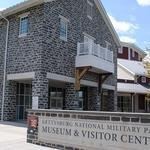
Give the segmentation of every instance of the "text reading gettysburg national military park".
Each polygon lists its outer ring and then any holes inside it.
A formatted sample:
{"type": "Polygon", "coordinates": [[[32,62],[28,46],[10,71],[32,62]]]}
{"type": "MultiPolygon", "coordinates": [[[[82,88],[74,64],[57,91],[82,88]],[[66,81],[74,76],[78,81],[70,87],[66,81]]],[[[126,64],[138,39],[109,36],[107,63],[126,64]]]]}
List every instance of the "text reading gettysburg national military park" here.
{"type": "Polygon", "coordinates": [[[107,122],[88,120],[79,120],[71,119],[73,120],[58,118],[50,118],[43,117],[39,118],[39,132],[38,136],[40,141],[45,141],[49,142],[51,141],[72,145],[76,140],[76,144],[82,147],[82,146],[86,146],[97,149],[100,146],[105,148],[106,147],[113,146],[117,148],[118,147],[124,147],[132,149],[136,148],[137,149],[149,147],[147,146],[150,145],[150,129],[148,125],[146,126],[142,126],[142,124],[132,124],[113,122],[107,122]]]}

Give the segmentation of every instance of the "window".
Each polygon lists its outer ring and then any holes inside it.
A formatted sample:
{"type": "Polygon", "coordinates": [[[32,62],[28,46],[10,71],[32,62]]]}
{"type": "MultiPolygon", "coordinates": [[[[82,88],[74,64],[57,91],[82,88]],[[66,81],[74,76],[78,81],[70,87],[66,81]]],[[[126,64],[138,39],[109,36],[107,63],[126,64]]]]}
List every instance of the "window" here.
{"type": "Polygon", "coordinates": [[[141,81],[142,83],[146,83],[146,77],[141,77],[141,81]]]}
{"type": "Polygon", "coordinates": [[[139,110],[144,110],[145,108],[145,95],[139,95],[138,98],[138,102],[139,110]]]}
{"type": "Polygon", "coordinates": [[[118,48],[118,53],[122,54],[123,52],[122,46],[121,48],[118,48]]]}
{"type": "Polygon", "coordinates": [[[20,27],[19,36],[26,36],[28,32],[28,15],[25,16],[21,17],[20,18],[20,27]]]}
{"type": "Polygon", "coordinates": [[[67,41],[67,34],[68,30],[67,32],[68,28],[68,20],[65,18],[61,16],[60,17],[60,39],[65,40],[63,41],[67,41]]]}
{"type": "Polygon", "coordinates": [[[52,87],[50,89],[50,108],[53,109],[63,109],[63,105],[64,93],[64,89],[60,88],[56,88],[52,87]]]}
{"type": "Polygon", "coordinates": [[[118,111],[123,112],[132,112],[132,103],[131,96],[118,96],[118,111]]]}
{"type": "Polygon", "coordinates": [[[92,19],[92,14],[93,8],[93,4],[88,0],[87,3],[87,15],[89,19],[92,19]]]}

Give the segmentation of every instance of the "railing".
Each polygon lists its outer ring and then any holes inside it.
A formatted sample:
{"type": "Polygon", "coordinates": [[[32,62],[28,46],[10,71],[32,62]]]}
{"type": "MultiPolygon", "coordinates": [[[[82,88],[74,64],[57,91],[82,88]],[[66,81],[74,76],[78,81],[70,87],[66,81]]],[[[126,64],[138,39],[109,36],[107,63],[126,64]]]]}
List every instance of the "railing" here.
{"type": "Polygon", "coordinates": [[[87,55],[93,55],[102,59],[113,63],[113,52],[109,50],[108,49],[103,47],[98,44],[92,43],[78,43],[78,50],[77,54],[78,56],[87,55]]]}

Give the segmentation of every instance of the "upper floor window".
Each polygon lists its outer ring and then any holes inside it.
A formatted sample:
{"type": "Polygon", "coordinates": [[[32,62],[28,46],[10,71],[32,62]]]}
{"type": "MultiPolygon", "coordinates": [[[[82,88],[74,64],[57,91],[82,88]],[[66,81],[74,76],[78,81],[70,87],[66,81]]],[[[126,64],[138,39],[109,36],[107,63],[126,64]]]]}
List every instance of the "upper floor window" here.
{"type": "Polygon", "coordinates": [[[93,10],[93,4],[88,0],[87,1],[87,15],[89,19],[92,19],[93,12],[92,14],[93,10]]]}
{"type": "Polygon", "coordinates": [[[123,53],[123,50],[121,46],[119,49],[118,47],[118,53],[121,54],[123,53]]]}
{"type": "Polygon", "coordinates": [[[146,77],[141,77],[141,81],[142,83],[146,83],[146,77]]]}
{"type": "Polygon", "coordinates": [[[19,36],[26,36],[28,32],[28,14],[24,14],[20,16],[20,25],[19,32],[19,36]]]}
{"type": "Polygon", "coordinates": [[[69,20],[62,16],[60,16],[60,39],[65,40],[63,41],[67,41],[68,28],[68,24],[69,20]]]}

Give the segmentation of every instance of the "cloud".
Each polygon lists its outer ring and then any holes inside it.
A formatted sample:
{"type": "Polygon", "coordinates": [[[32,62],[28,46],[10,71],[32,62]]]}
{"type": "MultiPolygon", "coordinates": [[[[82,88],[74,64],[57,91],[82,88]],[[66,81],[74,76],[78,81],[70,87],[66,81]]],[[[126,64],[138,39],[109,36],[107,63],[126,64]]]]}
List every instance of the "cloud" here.
{"type": "Polygon", "coordinates": [[[129,32],[133,33],[135,30],[139,28],[139,26],[130,22],[124,21],[120,21],[114,18],[113,16],[109,15],[110,19],[111,20],[114,27],[118,33],[122,33],[129,32]]]}
{"type": "Polygon", "coordinates": [[[123,42],[136,43],[137,42],[136,39],[128,36],[120,36],[120,40],[123,42]]]}
{"type": "Polygon", "coordinates": [[[137,3],[142,6],[150,6],[150,0],[137,0],[137,3]]]}
{"type": "Polygon", "coordinates": [[[2,11],[6,8],[0,8],[0,11],[2,11]]]}

